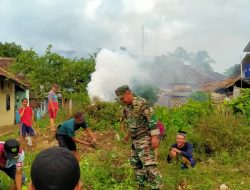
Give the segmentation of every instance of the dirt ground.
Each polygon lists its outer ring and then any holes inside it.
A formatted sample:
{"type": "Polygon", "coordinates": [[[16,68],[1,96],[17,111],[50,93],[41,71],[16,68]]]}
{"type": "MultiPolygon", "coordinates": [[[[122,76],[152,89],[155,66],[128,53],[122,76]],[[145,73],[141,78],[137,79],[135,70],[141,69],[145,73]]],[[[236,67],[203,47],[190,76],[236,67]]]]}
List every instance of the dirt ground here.
{"type": "MultiPolygon", "coordinates": [[[[111,131],[99,132],[94,132],[95,138],[96,136],[97,141],[96,145],[92,145],[91,143],[91,139],[87,136],[87,134],[83,132],[84,131],[80,129],[76,132],[77,138],[78,138],[89,143],[91,145],[83,145],[78,143],[77,145],[78,151],[82,154],[83,154],[95,151],[95,150],[100,149],[108,151],[112,149],[112,145],[115,141],[115,132],[111,131]]],[[[55,140],[55,135],[50,132],[46,132],[39,130],[37,130],[36,136],[34,140],[34,146],[31,148],[27,148],[26,151],[40,151],[47,148],[55,146],[58,146],[58,143],[56,139],[55,140]]]]}
{"type": "MultiPolygon", "coordinates": [[[[77,144],[79,151],[80,152],[84,154],[85,153],[92,152],[98,149],[100,149],[108,151],[112,149],[112,145],[115,143],[116,139],[116,133],[113,131],[106,131],[102,132],[94,132],[95,137],[96,135],[97,142],[96,146],[90,145],[89,146],[85,145],[77,144]]],[[[44,129],[35,128],[36,133],[36,137],[33,140],[33,146],[31,147],[24,147],[25,151],[29,152],[30,151],[40,151],[47,148],[55,146],[59,146],[55,138],[55,135],[49,131],[44,129]]],[[[5,136],[18,131],[20,126],[16,125],[10,125],[12,126],[8,126],[0,127],[0,139],[2,137],[1,136],[5,136]]],[[[77,137],[89,143],[92,141],[82,129],[79,129],[76,133],[77,137]]]]}
{"type": "Polygon", "coordinates": [[[12,125],[4,126],[0,127],[0,137],[6,135],[10,134],[11,133],[15,132],[19,130],[19,125],[18,124],[16,125],[12,125]]]}

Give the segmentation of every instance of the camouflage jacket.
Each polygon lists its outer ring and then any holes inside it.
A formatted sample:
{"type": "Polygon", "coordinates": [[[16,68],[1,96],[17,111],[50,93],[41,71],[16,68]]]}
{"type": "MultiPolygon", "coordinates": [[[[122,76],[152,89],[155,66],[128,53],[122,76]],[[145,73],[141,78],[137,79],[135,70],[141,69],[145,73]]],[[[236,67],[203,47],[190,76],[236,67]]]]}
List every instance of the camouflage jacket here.
{"type": "Polygon", "coordinates": [[[134,99],[131,105],[126,106],[125,111],[123,111],[123,114],[127,114],[122,117],[126,119],[124,121],[129,128],[129,131],[132,139],[139,139],[145,136],[155,135],[159,135],[159,130],[156,125],[157,123],[157,119],[151,106],[147,103],[145,99],[142,98],[135,95],[134,94],[134,99]]]}

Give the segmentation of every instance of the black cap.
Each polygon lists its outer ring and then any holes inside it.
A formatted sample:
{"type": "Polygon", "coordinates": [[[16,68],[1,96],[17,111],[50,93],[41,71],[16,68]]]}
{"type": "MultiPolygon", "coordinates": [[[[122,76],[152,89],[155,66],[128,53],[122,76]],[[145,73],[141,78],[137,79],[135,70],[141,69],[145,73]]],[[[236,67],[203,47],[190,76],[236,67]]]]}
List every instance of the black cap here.
{"type": "Polygon", "coordinates": [[[80,177],[80,169],[79,164],[72,152],[65,148],[59,147],[53,147],[43,151],[39,153],[35,159],[32,164],[31,171],[31,179],[34,186],[36,190],[73,190],[76,186],[79,181],[80,177]]]}
{"type": "Polygon", "coordinates": [[[20,144],[16,139],[9,139],[5,141],[4,148],[6,155],[7,159],[12,159],[17,157],[19,152],[20,144]]]}

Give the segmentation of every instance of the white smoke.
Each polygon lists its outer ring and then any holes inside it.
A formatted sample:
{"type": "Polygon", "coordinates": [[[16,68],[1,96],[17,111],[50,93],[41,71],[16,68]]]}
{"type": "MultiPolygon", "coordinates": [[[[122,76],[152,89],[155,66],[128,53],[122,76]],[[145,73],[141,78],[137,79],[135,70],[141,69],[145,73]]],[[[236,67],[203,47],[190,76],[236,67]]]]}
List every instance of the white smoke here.
{"type": "Polygon", "coordinates": [[[114,52],[106,49],[102,49],[99,53],[96,58],[96,70],[91,76],[91,81],[88,85],[87,89],[90,97],[98,97],[105,101],[109,101],[115,99],[115,89],[120,86],[126,84],[132,87],[133,85],[133,81],[145,81],[149,80],[147,74],[139,68],[140,64],[140,60],[131,56],[126,51],[114,52]]]}

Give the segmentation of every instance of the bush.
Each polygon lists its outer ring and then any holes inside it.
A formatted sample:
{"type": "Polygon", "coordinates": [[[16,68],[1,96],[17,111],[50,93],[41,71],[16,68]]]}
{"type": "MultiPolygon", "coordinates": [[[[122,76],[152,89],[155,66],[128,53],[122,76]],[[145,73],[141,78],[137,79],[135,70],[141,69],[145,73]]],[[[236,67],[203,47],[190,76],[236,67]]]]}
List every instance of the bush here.
{"type": "Polygon", "coordinates": [[[241,94],[237,98],[233,99],[229,102],[229,106],[233,109],[234,113],[241,113],[247,115],[245,116],[250,116],[250,89],[241,89],[241,94]]]}
{"type": "Polygon", "coordinates": [[[108,102],[104,102],[98,101],[94,103],[85,108],[86,118],[91,128],[95,129],[96,130],[106,130],[114,128],[119,120],[120,116],[120,107],[118,103],[108,102]]]}
{"type": "Polygon", "coordinates": [[[173,127],[177,128],[179,130],[186,129],[190,127],[196,123],[199,119],[205,116],[212,114],[214,110],[211,104],[211,102],[200,102],[191,100],[187,100],[189,101],[182,106],[178,108],[171,108],[173,109],[158,106],[155,110],[158,118],[162,121],[164,122],[164,123],[168,128],[173,127]]]}
{"type": "Polygon", "coordinates": [[[201,118],[199,122],[193,127],[192,133],[190,136],[191,140],[195,146],[196,152],[201,153],[206,153],[209,155],[219,154],[223,154],[222,157],[225,157],[225,151],[231,156],[236,155],[238,149],[241,148],[247,150],[250,145],[250,143],[248,140],[248,135],[250,131],[249,127],[242,125],[245,119],[242,117],[231,115],[225,116],[218,114],[214,114],[207,117],[201,118]]]}
{"type": "Polygon", "coordinates": [[[204,92],[202,92],[198,91],[193,93],[188,97],[192,100],[202,102],[207,102],[211,101],[211,99],[209,95],[210,94],[208,94],[204,92]]]}

